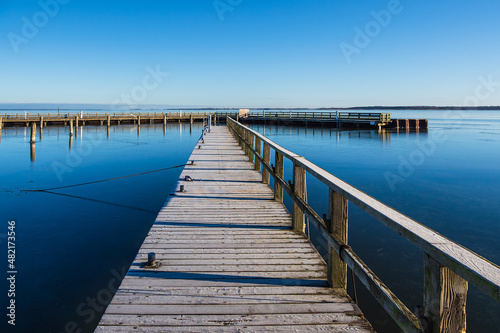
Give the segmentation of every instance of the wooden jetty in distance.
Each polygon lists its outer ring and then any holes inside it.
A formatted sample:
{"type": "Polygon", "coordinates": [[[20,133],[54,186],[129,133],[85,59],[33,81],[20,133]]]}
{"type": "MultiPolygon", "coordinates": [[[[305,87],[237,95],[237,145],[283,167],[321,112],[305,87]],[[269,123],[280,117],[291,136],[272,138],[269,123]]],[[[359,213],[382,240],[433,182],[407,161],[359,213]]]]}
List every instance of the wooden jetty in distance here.
{"type": "Polygon", "coordinates": [[[129,124],[139,125],[144,124],[166,124],[169,122],[189,122],[192,124],[195,122],[201,122],[211,115],[215,124],[222,118],[225,122],[225,117],[230,116],[237,117],[237,112],[220,112],[216,113],[204,112],[181,112],[170,112],[166,113],[158,112],[145,112],[133,113],[129,112],[97,113],[71,113],[57,114],[51,113],[43,114],[39,113],[15,114],[0,114],[0,127],[26,126],[27,127],[34,123],[39,124],[40,128],[53,125],[66,126],[71,124],[76,127],[89,125],[106,126],[129,124]]]}
{"type": "Polygon", "coordinates": [[[24,126],[28,127],[35,122],[41,128],[52,125],[69,126],[72,122],[75,127],[88,125],[107,126],[126,124],[140,125],[145,124],[166,124],[170,122],[201,122],[211,114],[215,123],[219,122],[225,123],[227,117],[232,117],[244,123],[259,123],[290,126],[295,125],[330,127],[341,129],[363,129],[367,128],[384,129],[417,129],[426,130],[428,126],[428,119],[391,119],[391,113],[333,112],[299,112],[267,111],[251,112],[247,109],[240,109],[239,111],[217,112],[148,112],[128,113],[124,112],[118,113],[92,113],[88,112],[82,113],[52,113],[42,114],[38,113],[16,114],[0,114],[0,127],[24,126]]]}
{"type": "Polygon", "coordinates": [[[368,128],[389,129],[417,129],[426,130],[428,127],[428,119],[391,119],[391,113],[376,113],[372,112],[368,113],[358,112],[317,112],[305,111],[293,112],[273,111],[251,112],[239,112],[239,118],[242,123],[273,124],[291,126],[295,125],[308,126],[332,127],[340,129],[364,129],[368,128]]]}
{"type": "Polygon", "coordinates": [[[97,332],[139,331],[154,332],[177,331],[191,332],[278,331],[339,331],[372,332],[372,328],[346,293],[348,267],[355,274],[404,332],[466,332],[465,309],[469,282],[493,299],[500,301],[500,267],[360,191],[307,160],[278,145],[259,133],[228,117],[226,126],[215,127],[198,142],[187,165],[169,199],[160,212],[129,271],[97,327],[97,332]],[[422,250],[425,270],[422,306],[413,314],[357,255],[348,244],[348,205],[349,201],[422,250]],[[306,172],[329,188],[328,213],[321,216],[307,204],[306,172]],[[305,235],[305,217],[317,228],[328,244],[328,261],[324,263],[305,235]],[[285,193],[293,200],[293,208],[290,215],[282,204],[285,193]],[[292,175],[285,175],[284,159],[289,159],[293,164],[292,175]],[[271,176],[275,187],[269,187],[271,176]],[[287,176],[294,180],[286,183],[287,176]]]}

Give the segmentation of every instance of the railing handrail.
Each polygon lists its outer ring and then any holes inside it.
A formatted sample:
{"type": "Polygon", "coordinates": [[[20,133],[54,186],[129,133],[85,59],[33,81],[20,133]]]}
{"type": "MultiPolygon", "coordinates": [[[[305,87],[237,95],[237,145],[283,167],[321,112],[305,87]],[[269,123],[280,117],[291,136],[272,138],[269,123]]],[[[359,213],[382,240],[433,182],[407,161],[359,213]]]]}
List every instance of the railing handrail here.
{"type": "MultiPolygon", "coordinates": [[[[282,147],[258,132],[228,117],[226,122],[230,126],[235,125],[247,131],[264,143],[290,160],[308,172],[332,190],[351,202],[361,209],[399,234],[411,243],[415,245],[439,263],[473,284],[493,299],[500,302],[500,267],[459,244],[452,241],[433,230],[403,214],[343,181],[310,161],[282,147]]],[[[294,202],[303,208],[303,213],[322,224],[326,225],[325,221],[305,203],[299,198],[294,197],[293,193],[283,180],[278,179],[286,190],[292,194],[291,196],[294,202]]],[[[333,240],[328,240],[334,248],[339,246],[333,235],[329,234],[333,240]]],[[[261,161],[262,157],[256,154],[261,161]]]]}

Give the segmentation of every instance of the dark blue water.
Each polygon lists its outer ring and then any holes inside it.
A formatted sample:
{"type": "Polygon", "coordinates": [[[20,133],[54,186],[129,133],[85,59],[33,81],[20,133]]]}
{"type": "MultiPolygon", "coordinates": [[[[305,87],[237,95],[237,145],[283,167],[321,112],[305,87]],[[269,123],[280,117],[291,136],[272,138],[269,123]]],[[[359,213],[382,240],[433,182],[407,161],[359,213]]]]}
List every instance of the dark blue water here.
{"type": "MultiPolygon", "coordinates": [[[[201,126],[196,123],[191,134],[189,125],[169,124],[164,133],[162,125],[142,125],[139,134],[136,126],[113,126],[108,137],[105,127],[83,127],[70,146],[67,128],[45,127],[41,141],[38,135],[32,162],[29,141],[29,128],[7,128],[2,131],[0,146],[0,241],[5,254],[8,220],[16,220],[16,310],[16,330],[6,325],[6,319],[1,322],[0,331],[39,332],[93,331],[118,281],[131,263],[169,191],[178,179],[180,168],[102,183],[58,190],[57,194],[20,192],[20,190],[48,188],[122,176],[178,165],[186,162],[201,132],[201,126]]],[[[429,132],[380,133],[368,130],[339,132],[322,128],[254,127],[280,144],[305,157],[360,189],[496,263],[500,263],[499,221],[500,175],[500,112],[413,112],[400,118],[430,118],[429,132]]],[[[412,310],[422,302],[423,253],[354,206],[349,209],[349,242],[353,249],[412,310]]],[[[499,324],[500,306],[470,286],[468,302],[469,332],[494,332],[499,324]]],[[[396,326],[358,282],[357,289],[360,306],[379,332],[399,332],[396,326]]],[[[308,176],[308,200],[318,213],[327,213],[327,188],[308,176]]],[[[324,243],[312,232],[312,240],[324,251],[324,243]]],[[[7,308],[7,297],[1,297],[0,307],[7,308]]],[[[287,163],[286,178],[291,179],[291,165],[287,163]]],[[[0,268],[7,272],[7,255],[0,268]]],[[[8,285],[3,281],[0,292],[6,293],[8,285]]],[[[393,112],[394,119],[402,112],[393,112]]]]}
{"type": "MultiPolygon", "coordinates": [[[[429,118],[430,130],[423,132],[390,132],[380,133],[372,130],[339,132],[328,129],[298,127],[252,126],[272,140],[306,158],[379,200],[461,244],[495,263],[500,263],[500,166],[500,112],[420,112],[393,112],[393,118],[429,118]]],[[[349,210],[349,242],[353,249],[412,311],[423,302],[423,253],[415,247],[351,204],[349,210]]],[[[496,332],[499,325],[500,304],[490,299],[470,285],[467,310],[469,332],[496,332]]],[[[384,313],[363,286],[358,281],[357,289],[360,306],[370,321],[380,332],[398,332],[399,330],[384,313]]],[[[319,214],[327,213],[328,188],[308,175],[308,201],[319,214]]],[[[312,239],[325,254],[326,249],[324,242],[311,230],[312,239]]],[[[289,162],[284,173],[287,180],[292,178],[292,166],[289,162]]]]}
{"type": "MultiPolygon", "coordinates": [[[[135,126],[112,126],[108,138],[105,127],[81,127],[78,137],[74,138],[71,151],[67,128],[58,127],[44,127],[42,140],[37,137],[35,162],[30,159],[29,128],[9,128],[2,130],[0,149],[0,240],[3,254],[2,271],[7,272],[6,235],[9,220],[16,220],[16,329],[6,324],[5,310],[2,310],[0,331],[17,332],[83,332],[92,332],[102,313],[106,302],[136,254],[167,195],[176,182],[181,169],[175,169],[102,183],[59,190],[57,194],[20,192],[19,189],[43,189],[128,175],[186,163],[201,132],[201,125],[196,123],[191,133],[189,125],[168,124],[165,133],[162,126],[141,125],[140,136],[135,126]]],[[[6,295],[8,286],[2,277],[1,294],[6,295]]],[[[7,308],[7,297],[1,296],[1,309],[7,308]]]]}

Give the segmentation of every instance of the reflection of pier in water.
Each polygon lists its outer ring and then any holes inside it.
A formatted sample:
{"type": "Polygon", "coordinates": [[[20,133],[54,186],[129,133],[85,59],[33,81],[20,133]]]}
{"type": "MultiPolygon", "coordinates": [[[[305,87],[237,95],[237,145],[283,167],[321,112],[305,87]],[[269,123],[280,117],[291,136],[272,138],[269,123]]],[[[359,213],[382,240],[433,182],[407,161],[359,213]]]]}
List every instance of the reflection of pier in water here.
{"type": "Polygon", "coordinates": [[[100,135],[109,139],[113,133],[117,134],[131,132],[136,132],[137,138],[141,138],[141,133],[155,133],[161,130],[166,137],[168,130],[177,132],[182,136],[183,131],[187,131],[189,126],[189,133],[193,133],[193,124],[178,122],[161,125],[159,124],[126,125],[111,127],[90,126],[80,127],[39,127],[35,126],[27,127],[12,127],[7,130],[0,129],[0,142],[2,142],[2,136],[23,136],[25,141],[30,144],[29,150],[31,162],[34,162],[36,158],[36,143],[43,141],[44,134],[55,135],[57,143],[62,139],[68,143],[68,151],[71,152],[75,143],[75,139],[81,143],[85,141],[84,136],[95,134],[100,135]]]}
{"type": "Polygon", "coordinates": [[[393,135],[399,136],[404,135],[422,136],[426,137],[428,134],[428,129],[389,129],[383,128],[378,130],[374,129],[354,130],[339,130],[335,128],[330,128],[298,126],[282,126],[255,124],[251,128],[266,135],[278,134],[287,135],[285,134],[294,135],[312,135],[312,137],[318,136],[322,137],[327,136],[331,137],[335,136],[338,144],[343,136],[352,139],[368,139],[379,140],[383,142],[390,142],[393,135]]]}

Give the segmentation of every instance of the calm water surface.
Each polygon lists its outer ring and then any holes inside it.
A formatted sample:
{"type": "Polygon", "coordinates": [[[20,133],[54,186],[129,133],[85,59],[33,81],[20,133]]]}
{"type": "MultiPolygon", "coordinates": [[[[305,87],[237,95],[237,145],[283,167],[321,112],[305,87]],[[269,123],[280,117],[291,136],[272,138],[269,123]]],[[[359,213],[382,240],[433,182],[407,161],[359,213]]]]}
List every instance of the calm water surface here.
{"type": "MultiPolygon", "coordinates": [[[[108,138],[105,127],[82,127],[70,148],[68,130],[61,127],[45,127],[41,141],[37,136],[35,163],[30,160],[29,128],[8,128],[3,130],[0,145],[0,239],[2,250],[6,252],[7,220],[15,220],[17,239],[16,247],[17,281],[16,287],[17,321],[15,330],[6,326],[6,320],[1,320],[0,332],[78,332],[93,332],[104,309],[100,302],[105,303],[132,261],[171,188],[176,184],[180,168],[140,176],[84,186],[57,190],[57,194],[20,192],[19,189],[43,189],[134,174],[186,163],[201,132],[201,125],[195,124],[191,133],[189,124],[169,124],[164,134],[162,126],[141,125],[140,134],[135,126],[112,126],[108,138]]],[[[7,308],[6,297],[1,297],[1,308],[7,308]]],[[[0,266],[3,272],[7,271],[5,258],[0,266]]],[[[2,278],[2,296],[8,286],[2,278]]]]}
{"type": "MultiPolygon", "coordinates": [[[[327,129],[298,127],[252,126],[279,144],[308,159],[340,178],[390,206],[496,263],[500,263],[500,145],[500,111],[476,112],[465,111],[447,112],[401,112],[392,112],[393,118],[428,118],[431,126],[427,132],[405,132],[379,133],[375,131],[338,131],[327,129]]],[[[412,311],[422,303],[423,277],[423,253],[383,225],[354,206],[349,205],[349,242],[353,249],[412,311]]],[[[467,312],[469,332],[497,332],[500,324],[500,305],[469,285],[467,312]]],[[[357,288],[359,305],[379,332],[399,332],[397,328],[358,281],[357,288]]],[[[308,177],[308,201],[319,214],[327,213],[327,188],[312,177],[308,177]]],[[[325,254],[326,246],[312,229],[311,238],[325,254]]],[[[284,175],[287,180],[292,178],[292,166],[290,162],[284,175]]],[[[287,205],[292,207],[289,199],[287,205]]]]}
{"type": "MultiPolygon", "coordinates": [[[[35,146],[35,162],[31,161],[29,130],[24,128],[7,128],[2,131],[0,150],[0,241],[6,249],[7,220],[16,220],[17,288],[16,292],[17,318],[16,332],[66,332],[76,327],[85,332],[92,332],[105,308],[98,301],[106,302],[116,282],[128,268],[171,188],[177,180],[180,168],[108,182],[57,190],[57,194],[19,191],[25,189],[43,189],[145,172],[185,163],[201,133],[201,125],[195,124],[191,133],[189,125],[169,124],[164,133],[162,125],[142,125],[139,133],[136,126],[113,126],[108,138],[105,127],[83,127],[71,148],[67,129],[60,127],[46,127],[35,146]]],[[[429,132],[380,133],[368,130],[339,132],[326,129],[253,126],[279,144],[303,156],[376,198],[496,263],[500,263],[500,219],[500,112],[402,112],[392,112],[394,118],[430,118],[429,132]]],[[[349,242],[353,249],[412,310],[422,302],[423,255],[419,250],[355,207],[350,207],[349,216],[350,229],[349,242]]],[[[468,301],[469,332],[495,332],[499,324],[500,306],[471,286],[468,301]]],[[[397,328],[358,281],[357,288],[359,305],[379,332],[399,332],[397,328]]],[[[319,214],[327,212],[327,188],[308,176],[308,200],[319,214]]],[[[324,244],[311,229],[311,239],[324,251],[324,244]]],[[[286,176],[290,179],[291,164],[287,164],[286,176]]],[[[0,307],[7,307],[6,297],[2,297],[0,307]]],[[[9,329],[3,319],[0,332],[9,329]]],[[[0,287],[7,291],[5,280],[0,287]]],[[[5,260],[0,267],[6,272],[5,260]]]]}

